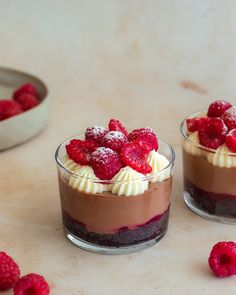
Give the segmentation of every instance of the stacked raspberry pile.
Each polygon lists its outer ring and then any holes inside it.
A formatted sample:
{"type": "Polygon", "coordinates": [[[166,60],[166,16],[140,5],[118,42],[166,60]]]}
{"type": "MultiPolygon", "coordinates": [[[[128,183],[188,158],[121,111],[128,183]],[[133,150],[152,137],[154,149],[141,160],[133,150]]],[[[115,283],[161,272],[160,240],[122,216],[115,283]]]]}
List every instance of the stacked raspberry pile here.
{"type": "Polygon", "coordinates": [[[189,132],[198,132],[199,143],[204,146],[211,149],[216,149],[223,144],[225,144],[231,152],[236,153],[236,107],[231,105],[229,102],[222,100],[218,100],[209,105],[207,116],[205,117],[190,118],[186,120],[187,127],[189,132]]]}
{"type": "Polygon", "coordinates": [[[147,163],[148,154],[153,150],[158,150],[158,140],[154,131],[150,128],[144,128],[136,129],[129,133],[125,127],[117,120],[111,119],[108,126],[108,129],[96,126],[87,128],[85,132],[85,140],[73,139],[66,147],[67,153],[70,159],[71,159],[80,165],[88,165],[92,167],[96,176],[102,180],[110,180],[119,172],[122,167],[129,166],[133,169],[143,174],[151,173],[152,169],[147,163]]]}
{"type": "Polygon", "coordinates": [[[18,264],[8,254],[4,252],[0,252],[0,291],[2,291],[13,288],[14,292],[14,295],[28,295],[26,294],[48,295],[50,292],[50,288],[44,277],[38,274],[32,273],[25,275],[20,278],[20,270],[18,264]]]}
{"type": "Polygon", "coordinates": [[[0,100],[0,121],[4,120],[13,116],[17,115],[30,109],[38,105],[39,103],[37,90],[35,86],[29,83],[23,85],[14,92],[12,96],[12,99],[4,99],[0,100]]]}

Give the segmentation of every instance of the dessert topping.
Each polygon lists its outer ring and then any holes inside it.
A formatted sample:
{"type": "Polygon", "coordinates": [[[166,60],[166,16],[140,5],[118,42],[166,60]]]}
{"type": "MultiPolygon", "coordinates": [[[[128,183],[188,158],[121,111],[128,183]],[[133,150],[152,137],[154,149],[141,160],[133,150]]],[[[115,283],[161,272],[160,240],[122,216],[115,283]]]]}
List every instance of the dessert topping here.
{"type": "Polygon", "coordinates": [[[225,143],[227,147],[228,147],[231,152],[236,153],[236,129],[231,129],[233,130],[230,130],[228,134],[226,136],[225,143]]]}
{"type": "Polygon", "coordinates": [[[95,142],[88,140],[83,141],[78,139],[74,139],[70,141],[70,142],[67,146],[66,144],[66,148],[69,158],[76,162],[78,164],[82,165],[86,165],[90,164],[91,156],[92,152],[96,151],[97,145],[95,142]]]}
{"type": "Polygon", "coordinates": [[[128,131],[126,129],[119,120],[113,119],[112,118],[109,122],[109,130],[112,131],[119,131],[123,133],[127,138],[128,136],[128,131]]]}
{"type": "Polygon", "coordinates": [[[103,137],[102,142],[102,146],[109,148],[117,152],[120,152],[121,148],[127,143],[128,143],[128,139],[127,138],[122,132],[118,131],[110,131],[103,137]]]}
{"type": "Polygon", "coordinates": [[[215,244],[211,251],[208,261],[210,267],[214,274],[219,277],[227,277],[236,274],[236,243],[230,241],[228,242],[219,242],[215,244]]]}
{"type": "Polygon", "coordinates": [[[144,175],[134,170],[130,167],[129,168],[128,166],[121,169],[118,174],[116,174],[112,180],[114,183],[112,186],[112,193],[115,194],[119,196],[135,196],[141,194],[148,189],[148,181],[144,179],[144,175]]]}
{"type": "Polygon", "coordinates": [[[102,139],[108,131],[108,130],[103,127],[98,126],[94,126],[92,127],[88,127],[85,132],[85,136],[86,140],[89,140],[93,141],[99,145],[101,144],[102,139]]]}
{"type": "Polygon", "coordinates": [[[7,254],[4,252],[0,252],[0,290],[6,290],[12,288],[19,278],[20,276],[20,272],[19,267],[12,257],[11,257],[7,254]]]}
{"type": "Polygon", "coordinates": [[[215,149],[217,149],[220,145],[224,143],[226,134],[228,130],[222,119],[218,118],[210,118],[212,119],[206,121],[199,129],[198,133],[199,139],[200,144],[208,148],[215,149]]]}
{"type": "Polygon", "coordinates": [[[236,107],[234,106],[229,109],[223,114],[222,118],[224,121],[229,130],[234,129],[236,128],[236,107]]]}
{"type": "Polygon", "coordinates": [[[116,152],[109,148],[103,147],[99,147],[92,153],[91,158],[91,165],[93,169],[96,176],[100,179],[105,180],[109,180],[113,178],[115,174],[117,174],[120,170],[122,166],[119,155],[116,152]]]}
{"type": "Polygon", "coordinates": [[[221,117],[225,112],[227,110],[233,106],[228,102],[223,100],[217,100],[215,101],[209,105],[208,111],[207,115],[209,116],[207,117],[221,117]]]}
{"type": "Polygon", "coordinates": [[[187,127],[189,132],[194,132],[199,130],[200,128],[208,119],[207,117],[198,117],[200,118],[196,117],[198,118],[188,118],[186,121],[187,127]]]}
{"type": "Polygon", "coordinates": [[[132,142],[137,142],[142,148],[148,152],[149,152],[152,150],[158,150],[158,142],[157,137],[155,133],[151,128],[147,127],[148,128],[142,128],[133,130],[129,135],[129,140],[132,142]]]}
{"type": "Polygon", "coordinates": [[[121,158],[124,164],[128,166],[141,173],[146,174],[151,173],[152,169],[149,165],[147,161],[148,153],[136,142],[133,142],[129,143],[124,146],[123,147],[121,151],[121,158]]]}
{"type": "Polygon", "coordinates": [[[106,186],[101,183],[99,183],[99,179],[95,176],[93,169],[89,166],[79,166],[77,165],[73,172],[77,174],[75,178],[75,176],[70,176],[69,181],[69,185],[78,190],[81,191],[88,193],[102,193],[105,189],[106,191],[106,186]]]}
{"type": "Polygon", "coordinates": [[[153,176],[150,181],[153,182],[162,181],[170,176],[170,169],[166,169],[166,170],[158,174],[158,173],[169,165],[169,162],[167,158],[159,153],[159,152],[153,150],[153,151],[150,152],[147,159],[148,164],[152,167],[152,172],[148,175],[153,176]]]}

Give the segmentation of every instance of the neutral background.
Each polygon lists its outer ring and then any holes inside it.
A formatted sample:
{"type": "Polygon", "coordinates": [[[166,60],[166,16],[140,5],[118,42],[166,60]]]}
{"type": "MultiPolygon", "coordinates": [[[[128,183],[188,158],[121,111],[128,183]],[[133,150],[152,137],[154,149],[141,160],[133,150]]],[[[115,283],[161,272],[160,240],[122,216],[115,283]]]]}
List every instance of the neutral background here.
{"type": "Polygon", "coordinates": [[[208,268],[207,259],[212,245],[219,240],[236,240],[235,227],[206,221],[190,212],[185,206],[182,199],[182,186],[179,123],[189,113],[206,107],[210,101],[216,98],[226,98],[235,104],[236,90],[235,76],[236,60],[236,2],[228,0],[175,1],[168,0],[128,1],[96,0],[72,1],[0,0],[0,65],[27,71],[40,77],[47,83],[52,101],[51,117],[47,128],[30,142],[16,148],[0,153],[0,250],[8,251],[21,265],[22,274],[33,272],[42,273],[49,281],[53,295],[95,295],[190,294],[234,294],[236,290],[236,278],[218,279],[212,276],[208,268]],[[62,140],[82,130],[89,125],[105,125],[112,116],[122,120],[126,126],[135,127],[151,126],[176,149],[176,162],[172,209],[168,234],[158,245],[136,254],[120,256],[103,256],[82,251],[71,244],[64,238],[61,222],[54,153],[57,146],[62,140]]]}

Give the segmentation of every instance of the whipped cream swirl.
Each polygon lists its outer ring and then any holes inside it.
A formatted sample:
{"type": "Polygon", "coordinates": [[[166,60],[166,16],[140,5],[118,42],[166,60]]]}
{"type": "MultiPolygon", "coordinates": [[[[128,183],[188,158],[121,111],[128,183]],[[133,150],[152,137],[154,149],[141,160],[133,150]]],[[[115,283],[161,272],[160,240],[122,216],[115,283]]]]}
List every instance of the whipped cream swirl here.
{"type": "Polygon", "coordinates": [[[150,152],[148,156],[148,164],[152,167],[152,171],[148,176],[153,176],[150,181],[151,182],[158,182],[162,181],[166,179],[170,176],[171,172],[171,168],[166,169],[165,171],[161,172],[160,171],[167,167],[169,164],[169,162],[167,158],[158,152],[154,150],[150,152]],[[157,173],[160,172],[159,174],[157,173]]]}
{"type": "Polygon", "coordinates": [[[111,190],[113,194],[115,194],[119,196],[135,196],[141,194],[146,190],[148,189],[148,181],[144,179],[140,179],[145,177],[146,176],[134,170],[131,167],[127,166],[123,168],[113,177],[112,181],[116,182],[115,183],[111,185],[111,190]]]}

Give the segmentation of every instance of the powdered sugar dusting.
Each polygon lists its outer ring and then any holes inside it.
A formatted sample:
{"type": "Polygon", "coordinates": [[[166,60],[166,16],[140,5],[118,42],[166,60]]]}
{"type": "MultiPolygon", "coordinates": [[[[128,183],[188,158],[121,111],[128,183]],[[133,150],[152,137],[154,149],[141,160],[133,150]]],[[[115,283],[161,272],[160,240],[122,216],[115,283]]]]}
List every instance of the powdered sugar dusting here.
{"type": "Polygon", "coordinates": [[[225,112],[223,116],[223,118],[230,117],[236,117],[236,107],[234,106],[232,107],[225,112]]]}
{"type": "Polygon", "coordinates": [[[92,126],[94,127],[89,127],[86,129],[86,133],[92,133],[94,135],[98,135],[103,134],[107,131],[106,130],[104,127],[98,126],[92,126]]]}
{"type": "Polygon", "coordinates": [[[105,139],[110,140],[116,139],[120,139],[122,140],[126,138],[124,134],[122,132],[118,131],[111,131],[107,133],[104,137],[105,139]]]}

